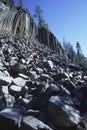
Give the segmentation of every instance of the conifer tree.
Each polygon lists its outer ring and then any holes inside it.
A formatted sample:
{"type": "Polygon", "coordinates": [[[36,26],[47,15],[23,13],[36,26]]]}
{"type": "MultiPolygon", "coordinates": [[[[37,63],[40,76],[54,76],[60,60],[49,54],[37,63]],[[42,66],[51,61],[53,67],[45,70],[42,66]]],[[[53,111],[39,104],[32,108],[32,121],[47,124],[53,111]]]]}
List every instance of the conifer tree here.
{"type": "Polygon", "coordinates": [[[77,63],[79,64],[80,63],[81,55],[81,47],[79,42],[77,41],[76,45],[77,57],[77,63]]]}
{"type": "Polygon", "coordinates": [[[21,0],[19,0],[19,7],[22,8],[23,6],[23,1],[21,0]]]}
{"type": "Polygon", "coordinates": [[[40,27],[42,27],[48,30],[49,31],[50,31],[47,23],[46,23],[44,18],[43,17],[43,11],[39,5],[38,4],[35,8],[35,11],[34,18],[37,20],[39,28],[40,27]]]}
{"type": "Polygon", "coordinates": [[[38,22],[38,26],[41,27],[42,27],[43,21],[43,11],[38,4],[35,8],[35,11],[34,18],[36,18],[38,22]]]}
{"type": "Polygon", "coordinates": [[[8,3],[10,7],[13,7],[15,2],[13,1],[15,0],[8,0],[8,3]]]}

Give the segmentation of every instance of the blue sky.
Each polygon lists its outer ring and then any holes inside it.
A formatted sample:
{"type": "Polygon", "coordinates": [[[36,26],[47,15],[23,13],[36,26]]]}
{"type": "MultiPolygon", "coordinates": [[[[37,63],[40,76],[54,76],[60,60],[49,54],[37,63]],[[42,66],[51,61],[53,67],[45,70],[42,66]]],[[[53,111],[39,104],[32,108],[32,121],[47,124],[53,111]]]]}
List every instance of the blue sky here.
{"type": "MultiPolygon", "coordinates": [[[[46,20],[46,23],[48,23],[50,29],[61,43],[63,42],[63,37],[68,43],[68,41],[75,47],[76,42],[79,41],[80,44],[82,49],[83,54],[86,55],[87,53],[87,36],[87,0],[22,0],[25,8],[26,7],[29,8],[30,13],[33,14],[34,14],[34,10],[36,5],[39,4],[44,13],[43,15],[45,20],[46,20]]],[[[16,3],[18,3],[18,0],[15,0],[16,3]]]]}

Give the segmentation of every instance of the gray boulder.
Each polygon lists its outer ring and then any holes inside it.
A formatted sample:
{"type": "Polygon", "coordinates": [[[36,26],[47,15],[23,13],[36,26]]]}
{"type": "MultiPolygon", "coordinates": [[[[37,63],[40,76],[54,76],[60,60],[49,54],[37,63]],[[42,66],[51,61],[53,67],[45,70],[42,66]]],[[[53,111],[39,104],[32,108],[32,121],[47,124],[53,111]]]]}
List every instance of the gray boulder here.
{"type": "Polygon", "coordinates": [[[79,111],[78,111],[71,106],[72,105],[66,105],[68,104],[64,103],[62,98],[58,96],[52,96],[49,101],[48,106],[48,114],[50,118],[53,122],[54,126],[59,127],[66,127],[64,128],[74,126],[78,124],[79,123],[81,118],[80,119],[80,115],[79,111]]]}
{"type": "Polygon", "coordinates": [[[11,84],[12,80],[12,78],[8,76],[0,75],[0,85],[3,86],[11,84]]]}
{"type": "Polygon", "coordinates": [[[17,96],[24,96],[24,95],[26,92],[26,88],[24,87],[19,86],[15,85],[11,85],[9,89],[9,93],[12,95],[17,96]]]}
{"type": "Polygon", "coordinates": [[[24,87],[26,83],[26,82],[23,78],[19,77],[17,77],[13,79],[13,83],[18,86],[24,87]]]}
{"type": "Polygon", "coordinates": [[[8,129],[6,130],[15,130],[19,128],[17,127],[20,127],[21,120],[22,118],[23,110],[20,108],[8,108],[4,109],[4,110],[0,112],[0,129],[4,130],[8,129]]]}
{"type": "Polygon", "coordinates": [[[42,122],[36,118],[32,116],[25,116],[23,119],[22,126],[21,124],[20,130],[52,130],[52,129],[42,122]]]}

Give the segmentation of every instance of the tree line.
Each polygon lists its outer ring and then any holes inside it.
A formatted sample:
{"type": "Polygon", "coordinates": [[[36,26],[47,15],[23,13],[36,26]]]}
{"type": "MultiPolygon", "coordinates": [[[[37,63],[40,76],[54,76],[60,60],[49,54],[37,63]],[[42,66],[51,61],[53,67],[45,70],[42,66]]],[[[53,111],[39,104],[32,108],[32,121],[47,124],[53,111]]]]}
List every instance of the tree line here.
{"type": "Polygon", "coordinates": [[[87,57],[85,56],[84,55],[82,51],[80,43],[77,41],[75,45],[75,49],[74,49],[72,44],[70,42],[66,42],[63,38],[63,43],[64,55],[70,59],[72,63],[78,64],[82,67],[86,67],[87,69],[87,57]]]}

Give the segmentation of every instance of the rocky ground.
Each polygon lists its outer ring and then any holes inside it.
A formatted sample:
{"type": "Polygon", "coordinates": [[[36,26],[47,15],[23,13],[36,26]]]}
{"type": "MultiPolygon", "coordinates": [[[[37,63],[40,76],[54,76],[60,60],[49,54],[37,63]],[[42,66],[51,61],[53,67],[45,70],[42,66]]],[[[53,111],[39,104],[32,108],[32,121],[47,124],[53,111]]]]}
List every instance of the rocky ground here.
{"type": "Polygon", "coordinates": [[[51,50],[45,45],[39,44],[37,40],[31,39],[29,43],[27,43],[22,39],[20,40],[15,37],[9,36],[0,36],[0,129],[3,130],[86,130],[87,128],[87,73],[86,69],[72,63],[69,60],[59,56],[58,54],[51,50]]]}

